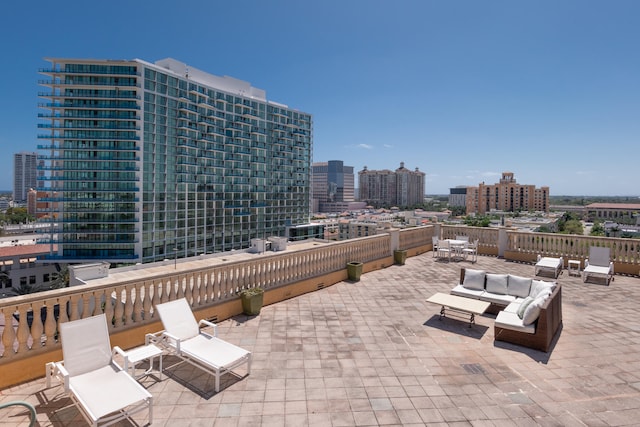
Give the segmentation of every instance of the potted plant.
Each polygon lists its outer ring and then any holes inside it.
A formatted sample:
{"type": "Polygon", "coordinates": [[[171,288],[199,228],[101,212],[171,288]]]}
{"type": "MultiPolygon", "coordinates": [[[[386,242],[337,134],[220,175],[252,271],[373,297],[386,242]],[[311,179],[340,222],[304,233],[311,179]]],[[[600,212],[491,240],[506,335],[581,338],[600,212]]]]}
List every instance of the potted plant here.
{"type": "Polygon", "coordinates": [[[347,271],[349,280],[356,282],[360,280],[360,277],[362,273],[363,264],[360,262],[351,262],[347,263],[347,271]]]}
{"type": "Polygon", "coordinates": [[[259,287],[254,287],[252,288],[246,289],[240,292],[241,301],[244,314],[253,316],[259,314],[263,303],[263,298],[264,290],[259,287]]]}
{"type": "Polygon", "coordinates": [[[394,250],[394,260],[396,264],[400,265],[404,265],[407,257],[407,250],[394,250]]]}

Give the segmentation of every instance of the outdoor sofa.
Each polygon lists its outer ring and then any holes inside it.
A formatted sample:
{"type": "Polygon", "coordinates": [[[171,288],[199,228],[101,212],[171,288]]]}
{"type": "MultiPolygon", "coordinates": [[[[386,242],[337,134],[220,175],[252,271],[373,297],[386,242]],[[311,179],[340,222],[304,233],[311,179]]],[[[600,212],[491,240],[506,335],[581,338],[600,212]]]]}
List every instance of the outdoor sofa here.
{"type": "Polygon", "coordinates": [[[508,342],[542,351],[548,352],[555,335],[560,331],[562,323],[561,286],[555,282],[544,281],[508,274],[494,274],[483,271],[461,268],[460,283],[451,290],[450,294],[486,301],[492,303],[488,312],[497,314],[494,326],[494,340],[508,342]]]}

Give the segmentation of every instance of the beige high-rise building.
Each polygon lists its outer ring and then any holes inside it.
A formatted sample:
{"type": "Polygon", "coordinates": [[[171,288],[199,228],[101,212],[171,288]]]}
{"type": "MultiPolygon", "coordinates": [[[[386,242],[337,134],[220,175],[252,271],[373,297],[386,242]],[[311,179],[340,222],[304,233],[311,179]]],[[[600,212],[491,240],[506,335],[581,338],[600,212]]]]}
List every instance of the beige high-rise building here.
{"type": "Polygon", "coordinates": [[[366,166],[358,173],[359,177],[359,182],[360,200],[377,207],[389,206],[408,207],[423,203],[425,194],[425,173],[420,171],[416,168],[414,172],[404,167],[404,162],[401,162],[400,167],[394,171],[386,170],[368,170],[366,166]]]}
{"type": "Polygon", "coordinates": [[[503,172],[502,177],[498,183],[490,185],[481,182],[477,187],[467,187],[466,200],[466,214],[473,213],[484,214],[493,210],[506,211],[532,210],[549,212],[549,187],[545,186],[537,188],[533,185],[525,185],[517,183],[512,172],[503,172]]]}

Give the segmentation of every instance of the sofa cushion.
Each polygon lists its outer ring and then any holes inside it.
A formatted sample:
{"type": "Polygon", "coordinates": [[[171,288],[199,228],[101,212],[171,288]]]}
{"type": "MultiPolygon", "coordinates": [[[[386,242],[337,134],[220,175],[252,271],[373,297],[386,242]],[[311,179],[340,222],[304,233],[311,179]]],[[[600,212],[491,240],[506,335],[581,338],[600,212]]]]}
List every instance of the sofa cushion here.
{"type": "Polygon", "coordinates": [[[465,288],[479,290],[484,290],[485,278],[486,273],[483,270],[465,269],[465,276],[462,284],[465,288]]]}
{"type": "Polygon", "coordinates": [[[526,298],[529,295],[532,279],[514,275],[509,275],[508,278],[508,287],[507,285],[508,294],[518,297],[526,298]]]}
{"type": "Polygon", "coordinates": [[[524,325],[522,320],[518,317],[516,313],[504,311],[500,311],[496,317],[495,321],[494,326],[506,329],[514,330],[531,334],[535,334],[535,327],[533,324],[529,325],[524,325]]]}
{"type": "Polygon", "coordinates": [[[507,306],[516,300],[515,296],[503,294],[498,294],[485,291],[480,297],[481,300],[489,302],[498,305],[503,306],[507,306]]]}
{"type": "Polygon", "coordinates": [[[516,312],[516,313],[520,319],[522,319],[524,315],[524,313],[526,309],[534,300],[534,298],[530,296],[527,296],[519,306],[516,312]]]}
{"type": "Polygon", "coordinates": [[[522,321],[524,325],[530,325],[534,323],[538,318],[541,311],[542,306],[550,294],[543,290],[540,295],[533,300],[525,309],[522,317],[522,321]]]}
{"type": "Polygon", "coordinates": [[[508,287],[508,274],[492,274],[488,273],[490,274],[486,274],[486,291],[492,293],[497,294],[508,295],[507,289],[508,287]]]}
{"type": "Polygon", "coordinates": [[[511,312],[513,313],[517,313],[517,311],[521,304],[522,300],[520,301],[516,300],[510,303],[509,304],[509,305],[504,308],[503,311],[511,312]]]}
{"type": "Polygon", "coordinates": [[[471,289],[467,288],[462,285],[458,285],[450,291],[450,294],[475,299],[479,299],[484,292],[484,290],[471,289]]]}
{"type": "Polygon", "coordinates": [[[531,283],[531,287],[529,295],[533,297],[537,297],[541,292],[546,291],[552,292],[555,288],[556,284],[555,282],[550,282],[538,280],[533,279],[531,283]]]}

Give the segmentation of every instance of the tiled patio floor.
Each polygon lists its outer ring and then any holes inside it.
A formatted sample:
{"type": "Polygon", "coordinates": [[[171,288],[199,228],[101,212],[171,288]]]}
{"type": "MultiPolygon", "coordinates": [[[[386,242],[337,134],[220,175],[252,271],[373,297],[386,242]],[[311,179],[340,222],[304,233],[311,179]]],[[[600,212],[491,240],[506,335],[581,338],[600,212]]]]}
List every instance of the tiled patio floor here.
{"type": "MultiPolygon", "coordinates": [[[[407,259],[406,264],[364,274],[358,283],[343,282],[316,292],[263,308],[259,317],[238,316],[220,323],[219,336],[254,352],[252,374],[242,379],[226,376],[220,393],[213,393],[213,378],[187,365],[168,369],[163,382],[150,378],[141,380],[154,396],[154,426],[365,426],[390,425],[520,426],[533,425],[573,426],[640,425],[640,278],[617,276],[610,286],[582,283],[581,279],[562,272],[564,329],[549,354],[493,341],[493,316],[479,316],[471,329],[464,320],[449,319],[438,320],[439,307],[424,301],[435,292],[447,292],[457,283],[461,266],[531,276],[535,267],[482,256],[474,266],[467,262],[438,262],[428,253],[407,259]]],[[[42,379],[0,391],[0,401],[25,400],[36,406],[40,426],[82,426],[86,425],[59,385],[46,390],[42,379]]],[[[23,409],[0,412],[0,425],[27,425],[23,409]]]]}

